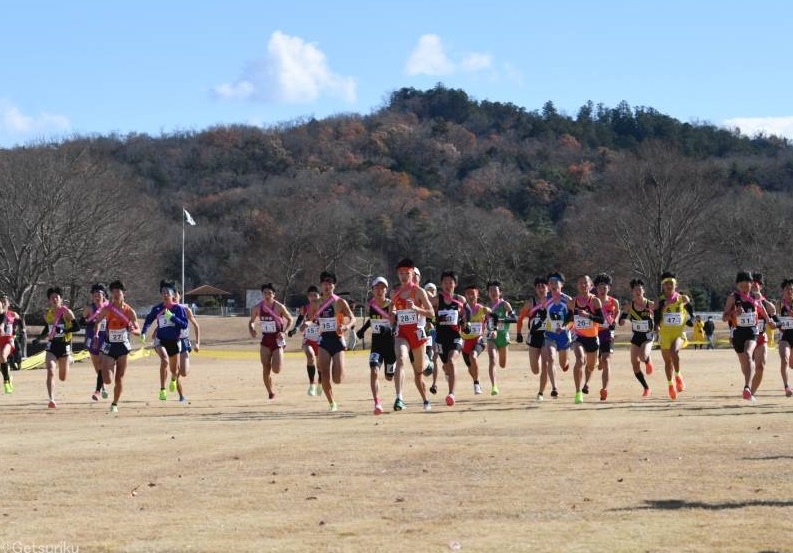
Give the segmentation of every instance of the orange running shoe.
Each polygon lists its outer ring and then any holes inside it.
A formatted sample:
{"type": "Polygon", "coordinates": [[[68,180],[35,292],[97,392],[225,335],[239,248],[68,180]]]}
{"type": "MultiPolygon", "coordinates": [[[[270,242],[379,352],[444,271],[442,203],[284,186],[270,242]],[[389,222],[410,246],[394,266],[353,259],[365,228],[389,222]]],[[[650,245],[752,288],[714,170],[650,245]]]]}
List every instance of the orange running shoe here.
{"type": "Polygon", "coordinates": [[[654,368],[652,362],[653,361],[648,360],[648,361],[646,364],[646,375],[650,375],[653,374],[654,370],[654,368]]]}
{"type": "Polygon", "coordinates": [[[561,367],[561,368],[563,372],[567,372],[569,369],[569,362],[567,363],[561,367]]]}
{"type": "Polygon", "coordinates": [[[668,387],[668,391],[670,399],[675,400],[677,397],[677,392],[676,388],[674,384],[670,384],[668,387]]]}
{"type": "Polygon", "coordinates": [[[675,374],[675,383],[677,392],[681,392],[685,391],[685,386],[684,382],[682,378],[678,373],[676,376],[675,374]]]}
{"type": "Polygon", "coordinates": [[[645,388],[642,393],[642,397],[649,397],[651,394],[651,390],[648,386],[648,388],[645,388]]]}
{"type": "Polygon", "coordinates": [[[601,389],[600,392],[600,400],[602,401],[606,401],[607,399],[608,393],[607,389],[601,389]]]}

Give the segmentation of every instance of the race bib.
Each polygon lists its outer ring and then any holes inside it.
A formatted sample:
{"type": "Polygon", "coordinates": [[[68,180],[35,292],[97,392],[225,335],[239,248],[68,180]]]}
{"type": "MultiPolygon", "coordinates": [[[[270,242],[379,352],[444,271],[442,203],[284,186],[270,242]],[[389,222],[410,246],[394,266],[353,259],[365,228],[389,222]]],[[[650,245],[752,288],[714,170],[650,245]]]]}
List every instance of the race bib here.
{"type": "Polygon", "coordinates": [[[321,318],[318,320],[320,332],[324,333],[327,332],[336,332],[338,327],[337,326],[337,322],[336,318],[321,318]]]}
{"type": "Polygon", "coordinates": [[[4,324],[3,327],[2,334],[8,336],[12,335],[13,333],[13,324],[4,324]]]}
{"type": "Polygon", "coordinates": [[[459,321],[459,314],[458,310],[439,310],[438,313],[439,325],[457,325],[459,321]]]}
{"type": "Polygon", "coordinates": [[[779,328],[782,330],[788,330],[793,329],[793,317],[780,317],[779,320],[779,328]]]}
{"type": "Polygon", "coordinates": [[[397,323],[399,326],[403,325],[418,324],[418,316],[416,311],[412,309],[406,310],[400,310],[396,311],[396,315],[397,323]]]}
{"type": "Polygon", "coordinates": [[[260,323],[261,333],[267,333],[271,334],[277,332],[276,322],[271,320],[261,320],[260,323]]]}
{"type": "Polygon", "coordinates": [[[738,315],[737,318],[737,326],[744,327],[751,327],[756,326],[757,322],[756,313],[754,312],[746,312],[738,315]]]}
{"type": "Polygon", "coordinates": [[[584,330],[593,328],[593,321],[588,318],[576,315],[575,314],[574,319],[575,330],[584,330]]]}
{"type": "Polygon", "coordinates": [[[380,353],[372,352],[371,354],[370,352],[369,362],[370,366],[378,366],[382,363],[382,358],[380,353]]]}
{"type": "Polygon", "coordinates": [[[553,320],[549,319],[547,322],[546,326],[547,330],[552,331],[556,331],[561,328],[564,324],[564,321],[558,320],[553,320]]]}
{"type": "Polygon", "coordinates": [[[380,334],[386,329],[390,329],[391,324],[389,320],[385,319],[371,319],[371,326],[373,334],[380,334]]]}
{"type": "Polygon", "coordinates": [[[126,342],[127,340],[128,333],[127,329],[114,329],[108,331],[108,341],[113,343],[126,342]]]}
{"type": "Polygon", "coordinates": [[[107,327],[107,319],[103,319],[99,322],[98,329],[100,332],[105,331],[106,331],[107,327]]]}
{"type": "Polygon", "coordinates": [[[175,326],[174,323],[169,320],[163,315],[162,314],[157,316],[157,319],[158,327],[161,328],[172,326],[175,326]]]}
{"type": "Polygon", "coordinates": [[[631,323],[632,330],[635,332],[639,332],[644,333],[650,332],[650,322],[646,320],[632,320],[631,323]]]}
{"type": "Polygon", "coordinates": [[[679,312],[665,312],[663,315],[663,320],[665,325],[672,326],[682,326],[683,323],[682,318],[682,314],[679,312]]]}
{"type": "Polygon", "coordinates": [[[481,322],[471,322],[470,325],[470,334],[476,334],[478,335],[482,333],[482,330],[483,326],[481,322]]]}
{"type": "Polygon", "coordinates": [[[304,339],[306,340],[315,341],[313,342],[319,341],[320,335],[320,329],[318,325],[311,325],[307,326],[304,332],[304,339]]]}

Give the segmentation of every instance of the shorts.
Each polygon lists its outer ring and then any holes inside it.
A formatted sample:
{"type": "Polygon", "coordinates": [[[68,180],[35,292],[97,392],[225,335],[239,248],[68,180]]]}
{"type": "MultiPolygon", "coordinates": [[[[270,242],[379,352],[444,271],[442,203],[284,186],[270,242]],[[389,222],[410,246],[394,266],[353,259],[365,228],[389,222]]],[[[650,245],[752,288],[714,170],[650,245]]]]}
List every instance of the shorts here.
{"type": "Polygon", "coordinates": [[[72,347],[70,342],[66,342],[62,340],[56,340],[48,343],[46,348],[46,352],[51,354],[57,359],[69,356],[72,351],[72,347]]]}
{"type": "Polygon", "coordinates": [[[468,339],[463,340],[462,348],[463,356],[469,356],[473,353],[479,354],[483,351],[485,347],[484,340],[480,337],[476,338],[468,339]]]}
{"type": "Polygon", "coordinates": [[[558,351],[565,351],[569,349],[571,341],[570,333],[566,330],[562,332],[545,332],[545,345],[549,347],[552,343],[558,351]]]}
{"type": "Polygon", "coordinates": [[[757,345],[763,345],[768,343],[767,335],[766,331],[758,334],[757,339],[757,345]]]}
{"type": "Polygon", "coordinates": [[[372,347],[370,351],[369,364],[370,368],[375,369],[384,364],[387,365],[393,365],[396,361],[396,355],[392,344],[391,347],[372,347]]]}
{"type": "Polygon", "coordinates": [[[192,346],[191,342],[189,338],[182,338],[180,341],[181,353],[188,353],[192,352],[192,346]]]}
{"type": "Polygon", "coordinates": [[[544,331],[539,332],[534,332],[530,333],[527,342],[527,346],[531,348],[540,349],[542,348],[545,342],[545,338],[546,336],[544,331]]]}
{"type": "Polygon", "coordinates": [[[160,340],[159,345],[165,350],[167,357],[172,357],[178,355],[181,351],[181,343],[178,339],[176,340],[160,340]]]}
{"type": "Polygon", "coordinates": [[[510,344],[510,338],[508,330],[497,330],[495,338],[489,338],[488,343],[494,344],[497,348],[501,348],[506,347],[510,344]]]}
{"type": "Polygon", "coordinates": [[[640,347],[649,342],[652,342],[653,338],[653,332],[633,332],[630,341],[631,344],[640,347]]]}
{"type": "Polygon", "coordinates": [[[683,339],[683,346],[687,345],[688,341],[683,329],[682,328],[674,327],[665,331],[662,326],[658,334],[660,348],[663,350],[670,350],[677,339],[683,339]]]}
{"type": "Polygon", "coordinates": [[[787,330],[783,330],[781,335],[778,341],[781,342],[786,342],[789,346],[793,346],[793,329],[785,329],[787,330]]]}
{"type": "Polygon", "coordinates": [[[746,352],[746,343],[752,341],[757,341],[758,337],[753,328],[739,327],[734,330],[732,341],[732,345],[735,352],[739,354],[746,352]]]}
{"type": "Polygon", "coordinates": [[[395,337],[397,339],[402,339],[408,342],[410,350],[412,351],[423,346],[427,339],[425,330],[422,328],[417,328],[413,325],[406,325],[404,326],[398,327],[397,333],[395,337]]]}
{"type": "Polygon", "coordinates": [[[105,342],[102,347],[101,353],[116,360],[128,354],[131,350],[130,342],[105,342]]]}
{"type": "Polygon", "coordinates": [[[448,363],[450,355],[453,351],[462,351],[463,345],[463,340],[459,335],[439,338],[436,341],[436,348],[440,359],[442,363],[448,363]]]}
{"type": "Polygon", "coordinates": [[[610,331],[598,335],[599,347],[599,355],[614,353],[614,338],[610,331]]]}
{"type": "Polygon", "coordinates": [[[16,350],[16,346],[14,336],[2,336],[0,339],[0,348],[4,348],[6,345],[10,345],[9,356],[11,356],[16,350]]]}
{"type": "Polygon", "coordinates": [[[319,346],[319,342],[318,342],[311,340],[304,340],[303,342],[303,346],[309,346],[314,353],[315,356],[318,355],[319,346]]]}
{"type": "Polygon", "coordinates": [[[91,355],[99,355],[105,342],[106,338],[106,332],[100,331],[97,337],[91,336],[86,336],[86,347],[91,355]]]}
{"type": "Polygon", "coordinates": [[[331,357],[335,356],[336,354],[346,350],[346,345],[343,339],[334,332],[322,333],[319,344],[319,347],[329,353],[331,357]]]}
{"type": "Polygon", "coordinates": [[[598,336],[591,337],[585,336],[576,335],[574,341],[582,346],[586,353],[591,353],[598,352],[600,348],[598,336]]]}

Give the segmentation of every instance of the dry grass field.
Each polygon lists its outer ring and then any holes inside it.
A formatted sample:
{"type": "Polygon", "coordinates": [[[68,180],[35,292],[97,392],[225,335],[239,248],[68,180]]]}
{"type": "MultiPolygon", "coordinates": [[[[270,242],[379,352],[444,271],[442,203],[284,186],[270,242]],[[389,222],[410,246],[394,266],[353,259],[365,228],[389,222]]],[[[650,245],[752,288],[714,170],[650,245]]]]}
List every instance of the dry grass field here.
{"type": "MultiPolygon", "coordinates": [[[[444,406],[442,385],[431,412],[423,413],[413,384],[407,385],[408,410],[373,417],[365,353],[348,354],[345,381],[336,388],[340,411],[331,414],[323,397],[307,397],[303,355],[289,353],[272,402],[265,397],[255,342],[247,338],[244,318],[200,318],[204,336],[203,351],[193,356],[192,372],[185,384],[190,404],[158,400],[157,360],[153,355],[131,363],[118,415],[108,413],[109,401],[91,402],[94,374],[88,362],[75,363],[66,382],[57,384],[58,410],[47,410],[43,370],[15,372],[16,392],[0,398],[0,447],[3,463],[0,540],[3,552],[61,547],[61,551],[400,552],[448,551],[697,552],[793,551],[793,448],[790,443],[793,402],[782,393],[776,350],[769,352],[770,366],[755,406],[741,400],[742,382],[734,353],[728,349],[682,352],[687,389],[674,403],[666,398],[659,352],[654,352],[657,370],[650,378],[654,396],[644,400],[627,362],[627,350],[618,350],[607,403],[590,394],[583,405],[574,405],[571,373],[561,374],[560,399],[535,402],[536,378],[528,372],[526,346],[512,344],[508,368],[500,372],[500,396],[473,396],[469,377],[461,367],[457,406],[444,406]]],[[[386,383],[384,401],[393,401],[393,387],[386,383]]]]}

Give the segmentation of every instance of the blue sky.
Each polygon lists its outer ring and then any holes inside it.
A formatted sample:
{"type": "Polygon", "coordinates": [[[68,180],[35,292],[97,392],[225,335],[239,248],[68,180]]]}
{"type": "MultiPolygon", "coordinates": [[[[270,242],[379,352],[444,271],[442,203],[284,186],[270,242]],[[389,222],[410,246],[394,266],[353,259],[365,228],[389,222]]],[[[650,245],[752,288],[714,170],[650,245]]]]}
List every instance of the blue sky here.
{"type": "Polygon", "coordinates": [[[735,128],[751,136],[759,131],[793,137],[793,39],[793,9],[784,0],[627,2],[606,0],[541,2],[527,0],[479,2],[436,0],[389,2],[336,1],[173,0],[122,2],[11,0],[4,2],[0,26],[0,147],[87,134],[144,133],[151,135],[229,124],[271,125],[310,116],[320,118],[339,113],[369,113],[383,105],[391,92],[402,87],[430,88],[439,82],[465,90],[473,99],[510,102],[534,111],[550,99],[559,110],[573,116],[587,100],[613,107],[623,100],[632,106],[649,106],[683,121],[704,122],[735,128]]]}

